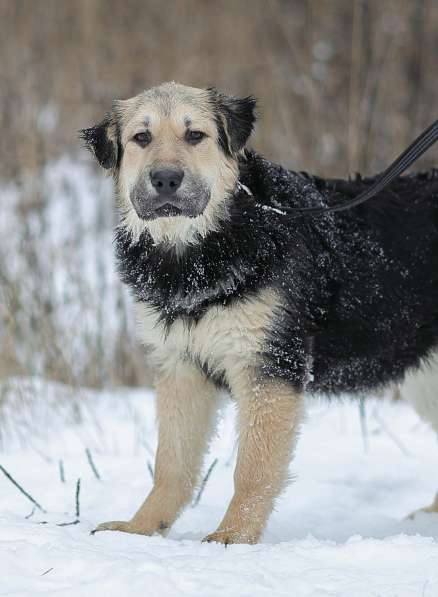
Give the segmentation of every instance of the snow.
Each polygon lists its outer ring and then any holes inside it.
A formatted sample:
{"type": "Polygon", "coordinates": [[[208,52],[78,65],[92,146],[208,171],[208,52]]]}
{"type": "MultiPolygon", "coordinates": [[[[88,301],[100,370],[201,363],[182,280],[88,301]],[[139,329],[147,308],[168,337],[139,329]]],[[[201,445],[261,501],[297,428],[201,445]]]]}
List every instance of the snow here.
{"type": "Polygon", "coordinates": [[[152,392],[126,389],[100,392],[46,383],[40,379],[14,380],[1,388],[0,462],[48,512],[36,512],[26,520],[33,507],[4,476],[0,475],[0,595],[122,596],[265,596],[432,597],[438,595],[438,514],[421,514],[413,521],[403,519],[412,510],[430,503],[438,485],[436,437],[406,403],[373,398],[366,401],[367,437],[362,436],[358,402],[325,402],[309,398],[308,413],[291,471],[295,479],[280,500],[260,544],[254,546],[205,544],[199,541],[219,523],[231,495],[235,437],[233,429],[234,407],[227,404],[218,434],[205,461],[205,470],[217,456],[218,460],[198,505],[187,509],[166,538],[106,532],[90,536],[90,532],[99,521],[129,518],[144,498],[152,482],[146,463],[152,462],[156,441],[154,402],[152,392]],[[75,521],[75,490],[77,478],[81,478],[80,524],[57,527],[57,523],[75,521]],[[96,478],[86,458],[85,449],[89,448],[102,480],[96,478]],[[59,461],[63,460],[66,482],[60,482],[59,461]]]}

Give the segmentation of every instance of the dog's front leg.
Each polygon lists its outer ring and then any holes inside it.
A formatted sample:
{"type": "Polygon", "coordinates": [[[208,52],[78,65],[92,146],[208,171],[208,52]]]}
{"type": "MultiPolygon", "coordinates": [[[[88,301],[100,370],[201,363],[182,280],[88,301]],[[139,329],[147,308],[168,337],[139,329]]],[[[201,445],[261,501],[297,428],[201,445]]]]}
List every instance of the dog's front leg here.
{"type": "Polygon", "coordinates": [[[232,390],[238,402],[239,416],[239,447],[234,478],[235,492],[224,518],[216,531],[206,537],[204,541],[214,541],[226,544],[235,543],[257,543],[273,508],[275,499],[286,485],[288,478],[288,466],[296,438],[303,409],[303,400],[301,395],[282,382],[259,380],[256,375],[243,374],[233,384],[232,390]]]}
{"type": "Polygon", "coordinates": [[[157,384],[157,411],[159,430],[159,435],[154,478],[154,486],[146,500],[130,521],[116,521],[100,524],[95,531],[114,530],[148,535],[158,532],[164,535],[190,500],[197,483],[204,455],[215,426],[217,403],[217,389],[192,363],[178,362],[170,369],[169,365],[157,384]]]}

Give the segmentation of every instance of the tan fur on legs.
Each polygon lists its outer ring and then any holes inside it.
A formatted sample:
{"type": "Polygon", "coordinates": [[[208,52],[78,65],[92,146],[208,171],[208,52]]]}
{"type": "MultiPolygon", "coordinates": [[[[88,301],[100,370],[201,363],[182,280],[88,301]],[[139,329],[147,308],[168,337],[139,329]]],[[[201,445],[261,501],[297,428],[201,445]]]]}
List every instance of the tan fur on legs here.
{"type": "Polygon", "coordinates": [[[238,401],[239,411],[239,447],[236,467],[234,476],[235,492],[227,511],[217,531],[207,536],[204,541],[214,541],[226,544],[235,543],[257,543],[273,508],[275,499],[286,485],[288,478],[288,468],[303,410],[303,398],[288,386],[280,382],[259,382],[256,377],[245,374],[236,379],[233,390],[238,401]]]}
{"type": "Polygon", "coordinates": [[[129,522],[117,521],[104,523],[98,526],[96,531],[113,530],[149,535],[155,532],[165,533],[170,527],[190,500],[197,483],[203,460],[203,456],[215,427],[217,404],[217,390],[194,365],[180,361],[173,364],[161,377],[157,385],[157,410],[159,429],[159,439],[156,457],[154,487],[145,501],[133,518],[129,522]]]}

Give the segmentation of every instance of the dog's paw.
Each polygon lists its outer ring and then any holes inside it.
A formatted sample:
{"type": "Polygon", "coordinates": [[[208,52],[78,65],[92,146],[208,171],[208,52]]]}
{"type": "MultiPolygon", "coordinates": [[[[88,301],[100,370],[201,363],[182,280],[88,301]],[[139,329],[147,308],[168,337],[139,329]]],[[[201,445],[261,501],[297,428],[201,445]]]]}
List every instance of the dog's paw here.
{"type": "Polygon", "coordinates": [[[415,510],[408,515],[405,519],[408,520],[414,520],[418,514],[429,513],[438,514],[438,511],[435,505],[434,505],[426,507],[415,510]]]}
{"type": "Polygon", "coordinates": [[[169,530],[169,526],[165,521],[160,521],[155,524],[146,523],[144,520],[140,522],[134,519],[131,521],[110,521],[98,525],[91,533],[93,536],[96,532],[105,531],[116,531],[134,534],[137,534],[149,536],[155,533],[164,534],[169,530]]]}
{"type": "Polygon", "coordinates": [[[99,524],[95,529],[90,532],[93,536],[96,532],[107,531],[117,531],[131,533],[135,533],[139,531],[132,530],[130,522],[124,521],[111,521],[99,524]]]}
{"type": "Polygon", "coordinates": [[[434,500],[432,504],[423,508],[418,509],[410,513],[406,518],[406,519],[413,520],[416,516],[417,514],[426,513],[438,513],[438,493],[437,493],[434,500]]]}
{"type": "Polygon", "coordinates": [[[252,535],[242,531],[232,530],[219,530],[218,530],[206,536],[201,542],[207,542],[209,543],[214,542],[223,544],[226,547],[231,544],[253,544],[257,543],[258,537],[252,535]]]}

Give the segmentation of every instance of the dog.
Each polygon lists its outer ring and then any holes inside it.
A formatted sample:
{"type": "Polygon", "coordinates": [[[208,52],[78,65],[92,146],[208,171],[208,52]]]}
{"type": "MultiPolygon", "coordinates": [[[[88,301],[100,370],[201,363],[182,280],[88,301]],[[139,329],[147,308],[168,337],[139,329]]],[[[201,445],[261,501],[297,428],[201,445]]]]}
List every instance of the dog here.
{"type": "MultiPolygon", "coordinates": [[[[327,206],[356,196],[376,179],[330,180],[288,170],[245,148],[256,121],[256,100],[252,97],[234,98],[215,90],[165,83],[124,101],[117,101],[99,124],[82,131],[83,139],[98,161],[114,178],[120,220],[115,233],[116,257],[121,278],[133,294],[142,342],[150,348],[155,370],[159,435],[153,489],[131,520],[101,523],[95,531],[112,530],[143,534],[166,533],[190,500],[198,482],[205,452],[214,431],[221,389],[228,390],[237,403],[239,443],[234,479],[234,494],[219,528],[204,539],[225,544],[258,542],[278,496],[288,482],[288,468],[304,413],[303,394],[361,395],[401,383],[402,395],[415,386],[415,406],[438,428],[438,192],[438,170],[400,177],[370,202],[347,211],[314,217],[295,217],[282,211],[282,207],[327,206]]],[[[428,510],[438,511],[437,501],[428,510]]]]}

